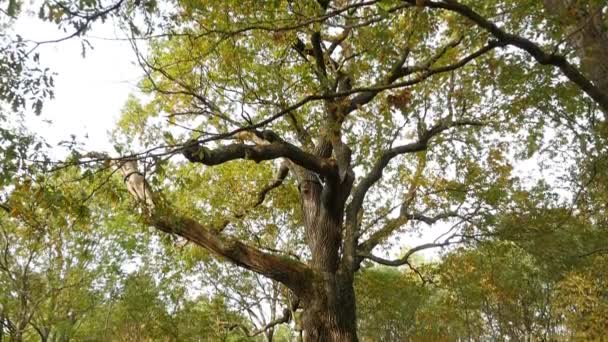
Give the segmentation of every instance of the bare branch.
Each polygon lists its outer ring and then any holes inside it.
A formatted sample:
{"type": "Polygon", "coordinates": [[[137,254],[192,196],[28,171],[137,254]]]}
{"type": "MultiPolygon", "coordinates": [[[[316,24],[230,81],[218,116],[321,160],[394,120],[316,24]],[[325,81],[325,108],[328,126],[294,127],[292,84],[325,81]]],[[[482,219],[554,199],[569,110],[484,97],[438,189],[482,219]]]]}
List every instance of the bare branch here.
{"type": "Polygon", "coordinates": [[[415,214],[403,213],[396,218],[391,220],[380,229],[372,234],[369,238],[358,246],[358,251],[369,252],[397,229],[410,221],[420,221],[425,223],[428,225],[432,225],[437,222],[445,219],[460,216],[455,212],[448,212],[435,215],[436,216],[427,216],[420,214],[415,214]]]}
{"type": "Polygon", "coordinates": [[[346,229],[343,249],[344,251],[344,266],[350,268],[356,268],[358,263],[356,256],[357,241],[359,234],[359,215],[366,195],[368,191],[382,176],[384,170],[390,161],[398,155],[426,150],[431,139],[442,132],[456,126],[482,126],[481,122],[466,120],[458,121],[441,121],[430,129],[423,132],[420,136],[418,141],[408,144],[395,147],[384,152],[380,158],[374,165],[371,170],[357,185],[352,192],[352,198],[346,209],[346,229]]]}
{"type": "Polygon", "coordinates": [[[62,42],[82,35],[88,30],[89,30],[92,23],[100,19],[103,20],[106,16],[119,9],[126,0],[120,0],[115,3],[105,8],[100,8],[94,12],[89,14],[84,14],[72,11],[60,2],[54,2],[54,4],[59,6],[65,13],[74,18],[79,18],[83,20],[83,22],[75,23],[76,30],[69,35],[59,38],[50,40],[34,42],[34,47],[26,54],[28,55],[42,45],[62,42]]]}
{"type": "Polygon", "coordinates": [[[284,163],[282,163],[278,171],[276,179],[270,184],[261,190],[258,196],[257,202],[255,203],[254,208],[262,204],[267,194],[272,190],[280,186],[288,175],[289,170],[288,166],[284,163]]]}
{"type": "Polygon", "coordinates": [[[441,243],[429,243],[420,245],[410,249],[405,253],[403,257],[394,260],[390,260],[378,257],[368,252],[363,252],[358,254],[359,257],[365,258],[373,261],[380,264],[388,266],[401,266],[405,264],[409,264],[409,257],[415,253],[427,249],[445,247],[454,244],[463,242],[462,240],[454,241],[450,241],[450,237],[441,243]]]}
{"type": "Polygon", "coordinates": [[[232,330],[238,327],[244,332],[247,337],[254,337],[261,334],[270,329],[280,324],[287,323],[291,320],[291,310],[288,308],[284,308],[281,316],[270,322],[263,327],[255,331],[251,332],[243,325],[237,323],[232,325],[228,330],[232,330]]]}
{"type": "Polygon", "coordinates": [[[375,164],[369,174],[362,179],[353,191],[353,198],[349,206],[348,211],[355,215],[360,209],[367,191],[380,179],[385,168],[392,159],[398,155],[422,151],[427,149],[430,140],[437,135],[448,129],[459,126],[479,126],[483,125],[481,122],[468,120],[461,120],[452,122],[440,122],[422,134],[418,141],[408,144],[395,147],[384,152],[380,158],[375,164]]]}

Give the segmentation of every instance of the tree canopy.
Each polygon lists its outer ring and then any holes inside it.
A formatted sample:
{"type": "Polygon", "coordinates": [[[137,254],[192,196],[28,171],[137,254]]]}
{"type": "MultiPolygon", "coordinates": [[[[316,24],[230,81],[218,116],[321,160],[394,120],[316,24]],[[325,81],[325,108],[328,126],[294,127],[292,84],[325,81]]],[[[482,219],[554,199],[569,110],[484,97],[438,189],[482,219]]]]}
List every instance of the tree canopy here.
{"type": "MultiPolygon", "coordinates": [[[[608,7],[604,1],[470,1],[440,0],[176,1],[118,1],[44,1],[37,9],[38,17],[62,27],[67,35],[52,42],[31,42],[14,33],[2,36],[0,94],[7,114],[0,117],[16,128],[1,129],[0,154],[6,156],[2,173],[5,256],[1,280],[16,287],[0,298],[0,342],[4,333],[19,341],[27,333],[79,340],[78,326],[96,339],[161,340],[276,338],[321,341],[463,339],[599,339],[606,322],[606,153],[608,98],[608,7]],[[86,53],[88,30],[110,18],[127,35],[143,74],[139,93],[131,95],[110,138],[115,151],[81,151],[75,144],[68,158],[56,162],[43,156],[45,144],[17,124],[20,111],[41,112],[45,98],[52,97],[53,77],[38,64],[37,46],[80,38],[86,53]],[[443,253],[431,263],[415,256],[432,247],[443,253]],[[406,238],[415,232],[431,238],[424,244],[412,246],[406,238]],[[63,288],[72,281],[82,282],[81,293],[63,288]],[[96,318],[75,320],[83,306],[96,318]],[[29,270],[34,253],[49,255],[29,270]],[[129,258],[137,254],[135,270],[125,271],[129,258]],[[108,245],[101,254],[91,255],[90,249],[108,245]],[[200,289],[183,283],[195,278],[200,289]],[[71,309],[51,310],[60,303],[71,309]]],[[[8,18],[26,15],[22,2],[11,0],[3,12],[8,18]]]]}

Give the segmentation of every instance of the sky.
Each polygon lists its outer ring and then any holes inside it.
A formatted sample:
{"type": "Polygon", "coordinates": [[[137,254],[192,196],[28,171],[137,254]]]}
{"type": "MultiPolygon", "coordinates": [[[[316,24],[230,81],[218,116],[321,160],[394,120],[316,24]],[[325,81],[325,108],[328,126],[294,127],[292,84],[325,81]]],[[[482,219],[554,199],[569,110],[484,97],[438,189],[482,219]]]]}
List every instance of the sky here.
{"type": "MultiPolygon", "coordinates": [[[[63,42],[43,45],[39,47],[41,65],[50,68],[55,74],[55,98],[45,102],[41,116],[27,115],[27,128],[45,138],[47,142],[56,147],[58,142],[70,139],[70,134],[75,134],[78,140],[85,142],[85,150],[104,151],[111,152],[112,146],[109,142],[109,132],[118,120],[123,106],[129,94],[137,92],[137,83],[142,73],[139,67],[134,63],[135,55],[128,41],[120,39],[125,36],[109,21],[104,24],[96,23],[89,35],[89,41],[94,49],[87,49],[85,58],[82,54],[82,47],[79,39],[70,39],[63,42]]],[[[60,38],[66,35],[53,24],[45,23],[33,18],[22,16],[14,28],[26,39],[41,41],[60,38]]],[[[61,154],[61,149],[54,149],[55,153],[61,154]]]]}

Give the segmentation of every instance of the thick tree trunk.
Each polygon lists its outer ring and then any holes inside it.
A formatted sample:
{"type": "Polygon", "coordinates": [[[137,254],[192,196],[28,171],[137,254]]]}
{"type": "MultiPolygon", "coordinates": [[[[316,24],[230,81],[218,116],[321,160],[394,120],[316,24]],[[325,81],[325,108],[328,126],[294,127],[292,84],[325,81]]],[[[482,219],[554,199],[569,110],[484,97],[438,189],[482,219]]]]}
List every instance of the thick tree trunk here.
{"type": "Polygon", "coordinates": [[[309,289],[302,299],[304,312],[301,321],[304,341],[357,341],[356,326],[356,308],[352,273],[343,271],[339,267],[340,261],[339,252],[342,236],[342,229],[343,205],[345,197],[344,190],[350,190],[350,180],[338,184],[338,180],[326,180],[324,185],[313,175],[299,185],[307,240],[311,253],[310,267],[314,270],[314,276],[309,289]]]}
{"type": "Polygon", "coordinates": [[[356,311],[355,300],[352,277],[342,275],[339,273],[330,274],[326,273],[323,278],[316,281],[314,290],[309,299],[305,303],[304,312],[302,318],[303,339],[305,342],[314,341],[357,341],[356,326],[356,311]]]}
{"type": "Polygon", "coordinates": [[[192,219],[175,214],[171,209],[153,201],[152,192],[142,175],[138,172],[136,160],[129,160],[120,165],[130,193],[147,207],[151,224],[165,232],[178,235],[242,267],[284,284],[298,297],[303,313],[301,324],[304,341],[357,341],[355,299],[353,285],[353,267],[341,265],[340,248],[342,243],[344,208],[354,180],[354,174],[350,166],[350,150],[341,144],[336,133],[331,145],[324,137],[313,155],[278,140],[273,144],[251,146],[240,144],[235,144],[213,150],[192,144],[184,154],[190,161],[213,165],[239,158],[244,154],[256,160],[273,159],[279,156],[289,158],[290,170],[298,179],[306,239],[311,255],[308,265],[280,256],[270,254],[232,238],[223,237],[219,233],[228,222],[215,226],[205,226],[192,219]],[[336,158],[331,158],[332,144],[340,146],[336,158]],[[277,146],[286,150],[278,151],[277,146]]]}
{"type": "Polygon", "coordinates": [[[22,331],[17,331],[9,335],[10,337],[10,341],[13,342],[22,342],[23,340],[22,335],[22,331]]]}

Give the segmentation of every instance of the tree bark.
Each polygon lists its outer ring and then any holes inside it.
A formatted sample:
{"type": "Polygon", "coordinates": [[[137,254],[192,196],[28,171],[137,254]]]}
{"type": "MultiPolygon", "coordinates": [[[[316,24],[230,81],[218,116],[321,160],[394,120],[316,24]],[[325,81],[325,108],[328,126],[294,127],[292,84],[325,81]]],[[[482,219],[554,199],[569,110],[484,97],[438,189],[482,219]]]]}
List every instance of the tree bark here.
{"type": "Polygon", "coordinates": [[[313,270],[314,278],[311,283],[309,290],[303,295],[303,313],[301,323],[304,341],[357,341],[356,324],[356,308],[352,272],[340,268],[340,255],[339,251],[342,239],[344,204],[350,192],[353,179],[352,174],[347,175],[344,180],[336,174],[325,179],[323,183],[315,174],[309,173],[301,179],[300,188],[301,204],[306,232],[307,243],[311,252],[310,266],[313,270]]]}
{"type": "Polygon", "coordinates": [[[303,339],[305,342],[314,341],[357,341],[356,326],[356,309],[353,282],[353,277],[349,275],[340,273],[328,273],[323,274],[321,279],[316,279],[314,283],[314,287],[309,299],[305,301],[305,305],[301,323],[303,332],[303,339]]]}
{"type": "Polygon", "coordinates": [[[10,341],[15,342],[22,342],[23,340],[22,335],[22,331],[15,331],[15,332],[10,334],[10,341]]]}
{"type": "Polygon", "coordinates": [[[207,165],[213,165],[229,160],[251,158],[255,160],[286,158],[290,160],[290,168],[298,179],[306,240],[311,254],[308,264],[264,252],[256,248],[221,234],[223,224],[217,227],[210,227],[178,214],[161,203],[155,203],[153,193],[137,169],[136,160],[130,160],[119,164],[130,193],[146,207],[151,224],[165,232],[178,235],[242,267],[284,284],[300,299],[303,311],[301,324],[304,341],[357,341],[356,324],[356,310],[352,267],[340,267],[340,248],[342,241],[344,207],[353,185],[354,177],[350,163],[350,154],[348,148],[341,145],[338,135],[332,140],[322,139],[315,154],[304,152],[274,138],[275,144],[249,146],[244,144],[235,144],[211,150],[192,143],[183,154],[190,160],[207,165]],[[336,158],[331,158],[332,148],[336,153],[336,158]]]}

